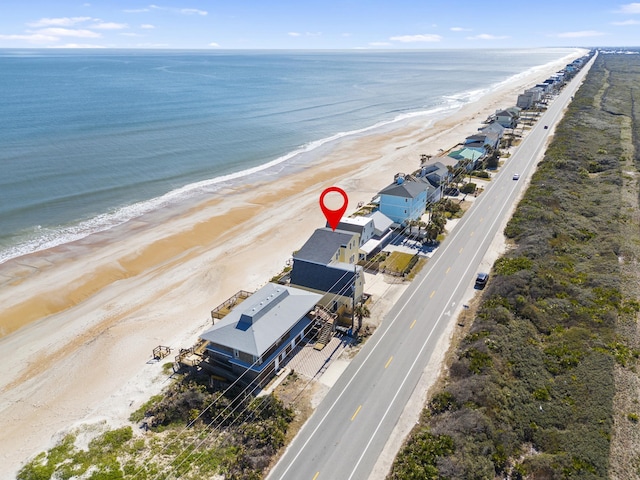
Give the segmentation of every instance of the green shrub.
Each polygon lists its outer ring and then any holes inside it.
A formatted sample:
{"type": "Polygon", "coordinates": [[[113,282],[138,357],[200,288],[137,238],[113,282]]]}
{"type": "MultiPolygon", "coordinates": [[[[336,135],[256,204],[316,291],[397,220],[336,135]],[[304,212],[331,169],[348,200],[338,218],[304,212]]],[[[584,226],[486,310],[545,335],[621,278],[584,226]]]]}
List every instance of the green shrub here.
{"type": "Polygon", "coordinates": [[[460,189],[460,192],[464,194],[470,194],[475,192],[477,187],[478,186],[474,183],[465,183],[460,189]]]}

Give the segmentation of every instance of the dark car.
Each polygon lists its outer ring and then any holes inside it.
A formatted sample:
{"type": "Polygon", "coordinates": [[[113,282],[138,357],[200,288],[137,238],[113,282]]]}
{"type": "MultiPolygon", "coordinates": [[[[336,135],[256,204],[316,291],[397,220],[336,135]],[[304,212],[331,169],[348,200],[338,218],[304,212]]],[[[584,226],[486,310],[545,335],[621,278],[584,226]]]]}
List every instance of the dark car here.
{"type": "Polygon", "coordinates": [[[489,277],[489,273],[478,273],[477,278],[476,276],[475,287],[477,289],[483,289],[486,285],[489,277]]]}
{"type": "Polygon", "coordinates": [[[548,129],[548,126],[546,125],[545,124],[544,129],[548,129]]]}

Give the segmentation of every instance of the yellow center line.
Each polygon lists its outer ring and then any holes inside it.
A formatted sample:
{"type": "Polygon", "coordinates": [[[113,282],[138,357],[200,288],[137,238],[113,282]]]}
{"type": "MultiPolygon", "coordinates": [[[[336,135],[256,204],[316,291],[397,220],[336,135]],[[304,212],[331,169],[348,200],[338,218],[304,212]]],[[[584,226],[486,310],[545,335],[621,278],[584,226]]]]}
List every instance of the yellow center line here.
{"type": "Polygon", "coordinates": [[[410,329],[412,329],[416,323],[417,319],[414,319],[411,325],[410,324],[410,329]]]}
{"type": "Polygon", "coordinates": [[[452,267],[448,267],[445,273],[448,274],[451,268],[452,267]]]}
{"type": "Polygon", "coordinates": [[[351,416],[351,421],[353,421],[356,417],[361,409],[362,405],[360,405],[356,410],[352,417],[351,416]]]}
{"type": "Polygon", "coordinates": [[[464,247],[460,248],[459,253],[462,253],[463,249],[463,248],[464,247]]]}
{"type": "Polygon", "coordinates": [[[473,236],[474,234],[474,232],[472,232],[471,231],[470,236],[473,236]]]}
{"type": "Polygon", "coordinates": [[[389,365],[391,362],[393,358],[393,356],[390,356],[390,357],[385,365],[384,369],[385,368],[386,369],[389,365]]]}
{"type": "Polygon", "coordinates": [[[435,292],[435,291],[436,290],[432,291],[431,295],[430,293],[430,298],[432,298],[434,296],[435,292]]]}
{"type": "Polygon", "coordinates": [[[314,476],[312,480],[316,480],[320,473],[318,470],[314,476]]]}

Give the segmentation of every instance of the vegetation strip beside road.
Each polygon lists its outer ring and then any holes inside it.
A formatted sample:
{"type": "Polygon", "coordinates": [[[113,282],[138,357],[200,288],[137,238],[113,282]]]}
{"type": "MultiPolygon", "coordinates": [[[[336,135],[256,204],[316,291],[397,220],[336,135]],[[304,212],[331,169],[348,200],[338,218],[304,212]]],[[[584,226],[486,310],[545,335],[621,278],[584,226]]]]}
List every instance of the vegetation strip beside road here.
{"type": "Polygon", "coordinates": [[[513,248],[496,262],[470,332],[460,341],[440,389],[432,396],[417,425],[392,467],[389,479],[463,478],[467,479],[522,478],[607,478],[614,472],[622,479],[640,475],[640,459],[627,452],[638,452],[640,406],[637,401],[640,384],[636,371],[640,345],[637,331],[640,242],[638,204],[640,110],[635,97],[640,90],[640,55],[600,55],[573,101],[504,234],[514,242],[513,248]]]}

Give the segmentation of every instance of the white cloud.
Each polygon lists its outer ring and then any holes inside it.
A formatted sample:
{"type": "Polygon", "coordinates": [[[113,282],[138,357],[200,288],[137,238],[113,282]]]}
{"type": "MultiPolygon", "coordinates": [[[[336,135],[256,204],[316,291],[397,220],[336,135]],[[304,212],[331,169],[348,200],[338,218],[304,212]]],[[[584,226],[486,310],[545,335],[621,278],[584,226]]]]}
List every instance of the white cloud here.
{"type": "Polygon", "coordinates": [[[36,22],[28,23],[28,26],[36,28],[42,27],[61,26],[59,27],[71,26],[80,23],[95,20],[91,17],[61,17],[59,18],[42,18],[36,22]]]}
{"type": "Polygon", "coordinates": [[[347,37],[351,37],[352,34],[347,32],[343,33],[342,32],[341,36],[347,38],[347,37]]]}
{"type": "Polygon", "coordinates": [[[84,29],[78,29],[56,28],[46,28],[34,33],[36,33],[58,37],[67,37],[90,38],[98,38],[102,36],[100,33],[94,32],[90,30],[84,29]]]}
{"type": "Polygon", "coordinates": [[[633,14],[640,14],[640,3],[631,3],[629,4],[625,4],[620,6],[618,13],[633,14]]]}
{"type": "Polygon", "coordinates": [[[18,34],[4,35],[0,34],[0,39],[5,40],[22,40],[27,41],[31,43],[45,43],[54,42],[60,39],[54,36],[47,35],[36,33],[32,34],[18,34]]]}
{"type": "Polygon", "coordinates": [[[196,14],[197,15],[204,16],[208,15],[208,12],[203,10],[196,9],[190,8],[182,8],[184,9],[180,9],[180,13],[187,15],[192,15],[196,14]]]}
{"type": "Polygon", "coordinates": [[[307,32],[303,33],[297,32],[288,32],[288,35],[294,37],[306,36],[309,37],[317,37],[322,35],[322,33],[320,32],[307,32]]]}
{"type": "Polygon", "coordinates": [[[151,10],[148,8],[142,8],[140,9],[127,9],[123,10],[123,12],[128,13],[139,13],[148,12],[151,10]]]}
{"type": "Polygon", "coordinates": [[[210,48],[211,47],[218,48],[221,46],[219,44],[215,42],[213,42],[209,43],[210,48]]]}
{"type": "Polygon", "coordinates": [[[456,32],[461,32],[472,31],[472,29],[465,28],[461,27],[451,27],[450,30],[456,32]]]}
{"type": "Polygon", "coordinates": [[[154,29],[155,27],[154,25],[150,24],[143,24],[139,26],[141,27],[139,28],[144,29],[154,29]]]}
{"type": "Polygon", "coordinates": [[[106,48],[106,47],[102,45],[88,44],[81,44],[71,43],[69,44],[50,46],[47,48],[65,48],[69,49],[80,48],[106,48]]]}
{"type": "Polygon", "coordinates": [[[490,34],[480,34],[478,35],[469,37],[465,37],[469,40],[500,40],[510,38],[507,36],[498,36],[490,34]]]}
{"type": "Polygon", "coordinates": [[[206,11],[194,8],[175,8],[159,6],[154,4],[149,5],[149,9],[165,11],[187,15],[196,15],[205,16],[209,13],[206,11]]]}
{"type": "Polygon", "coordinates": [[[611,25],[619,26],[623,26],[634,25],[640,24],[640,21],[633,19],[629,19],[629,20],[617,22],[611,22],[611,25]]]}
{"type": "Polygon", "coordinates": [[[129,28],[128,24],[111,22],[101,22],[99,23],[91,26],[90,28],[105,30],[117,30],[129,28]]]}
{"type": "Polygon", "coordinates": [[[562,38],[580,38],[600,36],[606,35],[602,32],[591,30],[587,31],[564,32],[556,35],[557,37],[562,38]]]}
{"type": "Polygon", "coordinates": [[[393,45],[389,42],[370,42],[369,45],[375,47],[384,46],[388,46],[393,45]]]}
{"type": "Polygon", "coordinates": [[[442,36],[435,34],[420,34],[416,35],[406,35],[389,37],[391,41],[396,41],[404,43],[425,42],[438,42],[442,40],[442,36]]]}
{"type": "Polygon", "coordinates": [[[124,32],[119,34],[122,36],[133,37],[143,37],[146,36],[138,33],[128,32],[124,32]]]}

